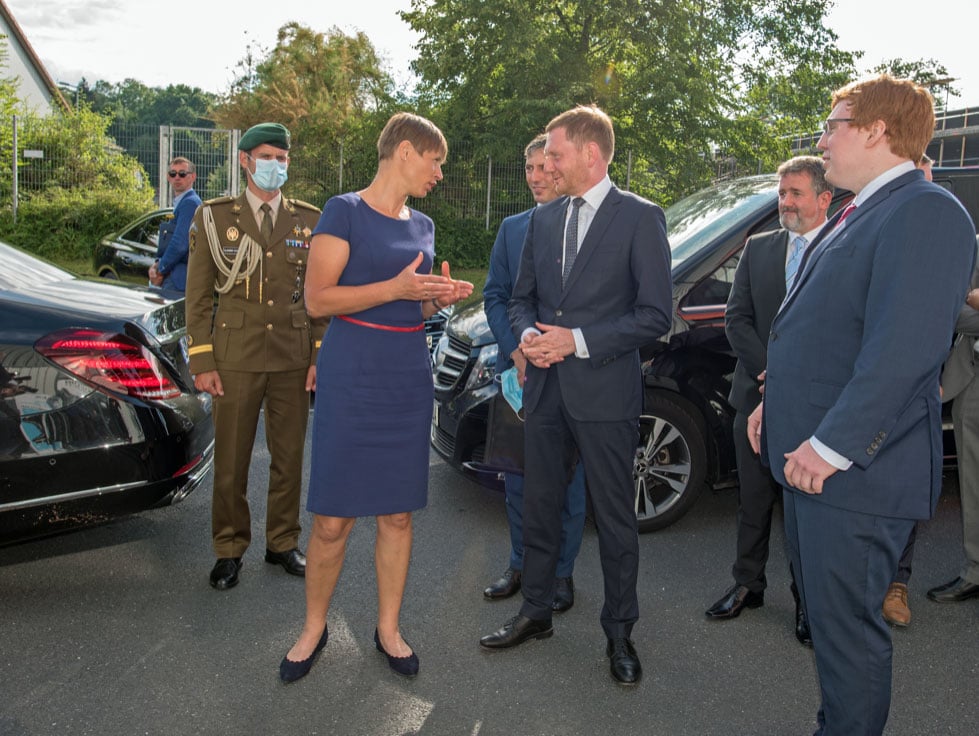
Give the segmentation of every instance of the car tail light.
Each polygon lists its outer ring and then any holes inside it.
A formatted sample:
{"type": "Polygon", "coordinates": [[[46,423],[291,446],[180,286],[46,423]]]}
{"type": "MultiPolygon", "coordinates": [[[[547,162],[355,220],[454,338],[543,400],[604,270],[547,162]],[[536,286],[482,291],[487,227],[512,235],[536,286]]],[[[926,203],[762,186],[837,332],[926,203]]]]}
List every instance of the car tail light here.
{"type": "Polygon", "coordinates": [[[145,400],[159,400],[179,397],[182,392],[162,368],[157,358],[148,349],[131,338],[120,334],[81,329],[67,329],[54,332],[40,339],[35,345],[35,349],[46,358],[87,382],[112,391],[145,400]]]}

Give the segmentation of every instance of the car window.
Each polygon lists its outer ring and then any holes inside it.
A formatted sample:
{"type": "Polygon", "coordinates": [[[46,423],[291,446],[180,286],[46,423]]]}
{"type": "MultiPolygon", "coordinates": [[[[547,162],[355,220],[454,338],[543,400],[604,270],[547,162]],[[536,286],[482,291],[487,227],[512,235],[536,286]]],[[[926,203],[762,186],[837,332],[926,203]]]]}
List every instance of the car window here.
{"type": "Polygon", "coordinates": [[[151,244],[155,246],[160,225],[163,221],[167,219],[168,215],[161,214],[138,223],[120,236],[122,239],[143,244],[151,244]]]}
{"type": "Polygon", "coordinates": [[[684,299],[684,307],[695,307],[715,305],[726,305],[732,286],[735,274],[741,255],[740,250],[726,260],[720,267],[690,290],[684,299]]]}
{"type": "Polygon", "coordinates": [[[730,228],[738,226],[752,219],[752,213],[772,208],[777,201],[777,175],[767,175],[724,182],[691,195],[675,203],[666,209],[667,233],[671,248],[673,267],[699,252],[730,228]]]}

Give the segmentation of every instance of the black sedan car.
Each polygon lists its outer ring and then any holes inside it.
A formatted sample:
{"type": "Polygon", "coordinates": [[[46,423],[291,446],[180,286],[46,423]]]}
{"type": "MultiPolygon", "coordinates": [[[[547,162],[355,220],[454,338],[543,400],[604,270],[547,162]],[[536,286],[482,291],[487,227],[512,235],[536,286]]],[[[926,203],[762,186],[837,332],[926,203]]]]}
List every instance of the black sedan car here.
{"type": "Polygon", "coordinates": [[[83,279],[11,246],[0,244],[0,544],[43,535],[182,500],[202,481],[212,464],[213,434],[209,395],[195,393],[186,357],[183,301],[141,286],[83,279]]]}
{"type": "Polygon", "coordinates": [[[156,259],[159,228],[163,222],[173,217],[173,208],[164,208],[144,214],[118,231],[104,237],[95,247],[93,254],[93,267],[96,275],[106,278],[118,279],[124,277],[133,277],[137,279],[146,279],[148,270],[156,259]]]}
{"type": "MultiPolygon", "coordinates": [[[[682,199],[665,211],[672,256],[674,319],[670,333],[643,349],[644,404],[634,468],[635,505],[640,531],[651,531],[671,525],[690,509],[704,486],[718,488],[737,484],[732,431],[734,412],[727,400],[736,359],[724,333],[724,312],[743,245],[752,234],[778,228],[777,195],[778,176],[772,174],[726,181],[682,199]]],[[[498,385],[494,379],[497,348],[480,302],[456,311],[434,353],[436,406],[431,431],[431,445],[449,464],[490,488],[502,488],[500,471],[520,465],[522,432],[514,416],[498,398],[498,385]]],[[[935,168],[933,181],[951,190],[963,201],[975,221],[979,222],[979,168],[935,168]]],[[[835,192],[830,215],[853,197],[848,191],[835,192]]]]}

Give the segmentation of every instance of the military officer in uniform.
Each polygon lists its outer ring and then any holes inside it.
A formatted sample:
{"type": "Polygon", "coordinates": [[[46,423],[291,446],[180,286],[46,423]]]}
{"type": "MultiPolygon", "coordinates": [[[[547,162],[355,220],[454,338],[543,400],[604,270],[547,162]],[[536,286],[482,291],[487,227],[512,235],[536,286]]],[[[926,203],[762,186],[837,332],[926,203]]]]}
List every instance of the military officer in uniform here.
{"type": "Polygon", "coordinates": [[[238,143],[239,161],[247,176],[247,188],[241,196],[212,199],[198,208],[190,233],[190,252],[186,296],[190,365],[197,389],[212,394],[215,438],[212,526],[213,547],[217,560],[210,574],[210,584],[221,591],[237,585],[243,556],[251,540],[251,523],[247,496],[248,474],[259,414],[263,408],[270,461],[266,529],[266,562],[281,565],[290,575],[305,576],[305,557],[298,547],[303,455],[311,391],[315,390],[316,353],[327,322],[310,320],[304,306],[304,288],[310,236],[321,211],[308,203],[284,198],[280,190],[288,175],[290,132],[278,123],[262,123],[247,130],[238,143]]]}

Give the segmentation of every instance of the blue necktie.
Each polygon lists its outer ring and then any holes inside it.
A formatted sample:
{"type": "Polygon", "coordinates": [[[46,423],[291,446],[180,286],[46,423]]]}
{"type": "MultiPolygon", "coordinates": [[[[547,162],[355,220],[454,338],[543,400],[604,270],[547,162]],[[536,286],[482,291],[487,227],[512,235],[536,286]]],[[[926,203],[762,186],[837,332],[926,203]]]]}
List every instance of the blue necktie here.
{"type": "Polygon", "coordinates": [[[787,292],[790,288],[794,279],[804,252],[807,242],[803,236],[799,235],[792,241],[790,253],[785,266],[785,280],[787,292]]]}
{"type": "Polygon", "coordinates": [[[572,200],[572,207],[566,229],[564,253],[564,261],[562,275],[562,286],[566,282],[574,263],[578,248],[578,216],[580,208],[586,201],[581,197],[577,197],[572,200]]]}

